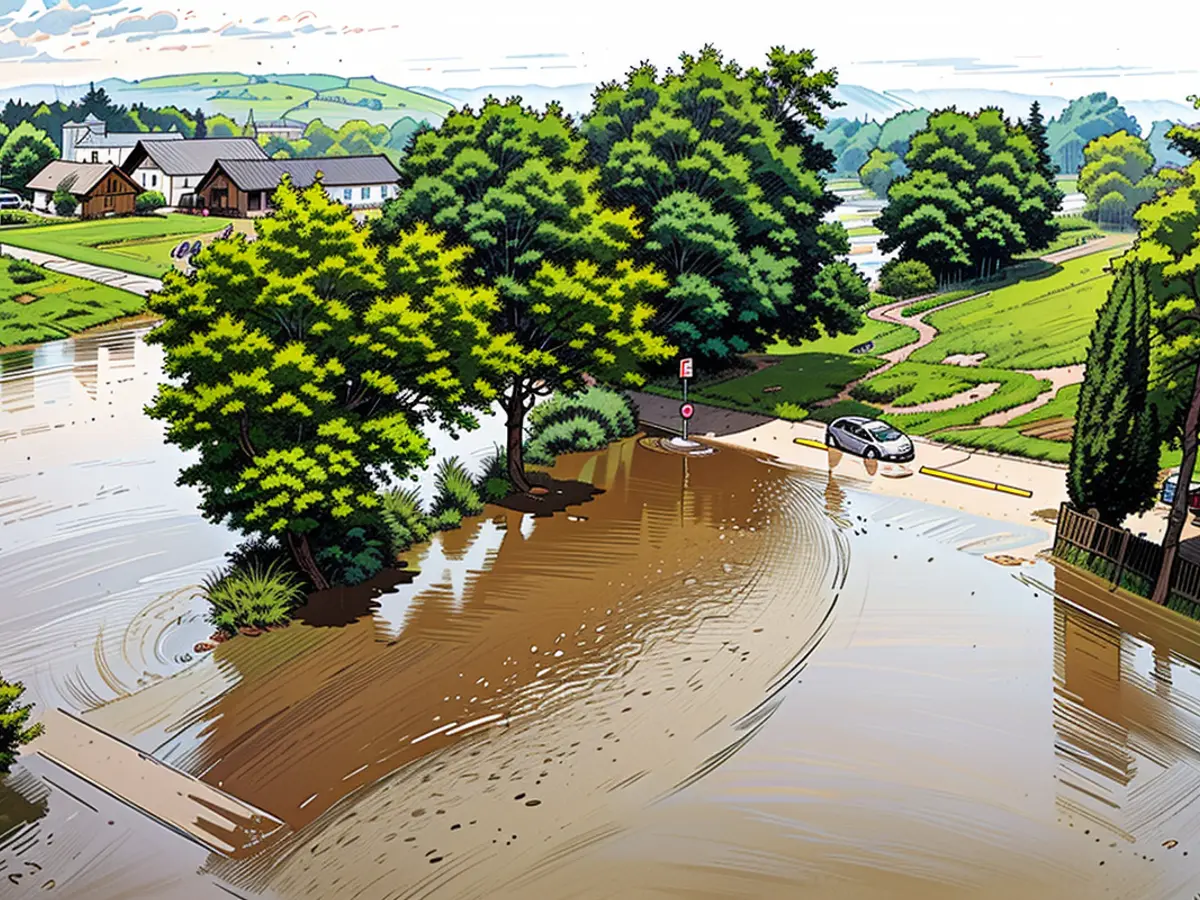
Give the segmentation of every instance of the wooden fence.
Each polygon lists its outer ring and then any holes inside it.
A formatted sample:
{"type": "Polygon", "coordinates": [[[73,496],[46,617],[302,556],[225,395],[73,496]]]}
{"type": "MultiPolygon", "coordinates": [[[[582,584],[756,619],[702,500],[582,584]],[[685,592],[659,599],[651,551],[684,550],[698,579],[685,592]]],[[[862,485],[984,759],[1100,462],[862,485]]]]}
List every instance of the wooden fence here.
{"type": "MultiPolygon", "coordinates": [[[[1054,555],[1073,564],[1082,564],[1072,557],[1071,549],[1084,554],[1083,567],[1103,575],[1115,587],[1120,585],[1147,596],[1152,590],[1163,560],[1163,549],[1159,544],[1080,513],[1064,504],[1060,507],[1055,536],[1054,555]]],[[[1200,605],[1200,566],[1177,555],[1173,567],[1171,591],[1173,598],[1200,605]]]]}

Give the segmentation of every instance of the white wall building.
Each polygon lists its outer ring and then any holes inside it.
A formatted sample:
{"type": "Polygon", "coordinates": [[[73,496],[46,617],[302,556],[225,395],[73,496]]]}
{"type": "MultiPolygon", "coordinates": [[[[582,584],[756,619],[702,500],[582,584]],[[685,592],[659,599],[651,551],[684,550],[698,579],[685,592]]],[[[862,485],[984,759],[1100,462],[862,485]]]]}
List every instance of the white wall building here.
{"type": "Polygon", "coordinates": [[[194,193],[200,182],[217,160],[266,160],[267,156],[255,140],[248,138],[207,138],[165,143],[154,141],[140,143],[129,155],[122,168],[138,185],[148,191],[157,191],[162,193],[170,207],[178,207],[183,195],[194,193]]]}
{"type": "Polygon", "coordinates": [[[139,142],[181,142],[184,136],[177,132],[108,133],[107,123],[91,114],[83,123],[69,122],[63,124],[63,145],[61,158],[65,161],[85,163],[122,165],[139,142]]]}

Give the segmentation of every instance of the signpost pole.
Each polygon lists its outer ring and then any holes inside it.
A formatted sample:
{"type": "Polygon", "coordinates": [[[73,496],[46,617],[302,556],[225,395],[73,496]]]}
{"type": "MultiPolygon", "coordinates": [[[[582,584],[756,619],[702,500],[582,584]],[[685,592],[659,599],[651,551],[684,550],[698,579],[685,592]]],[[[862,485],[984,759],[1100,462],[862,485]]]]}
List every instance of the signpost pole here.
{"type": "MultiPolygon", "coordinates": [[[[686,442],[688,438],[688,419],[684,418],[682,421],[682,426],[683,438],[686,442]]],[[[687,379],[684,379],[682,393],[684,403],[687,403],[687,389],[688,383],[687,379]]]]}
{"type": "Polygon", "coordinates": [[[682,403],[681,407],[682,435],[684,441],[688,441],[688,421],[691,414],[688,410],[690,406],[687,397],[688,382],[693,374],[693,358],[681,358],[679,362],[679,374],[682,384],[682,403]]]}

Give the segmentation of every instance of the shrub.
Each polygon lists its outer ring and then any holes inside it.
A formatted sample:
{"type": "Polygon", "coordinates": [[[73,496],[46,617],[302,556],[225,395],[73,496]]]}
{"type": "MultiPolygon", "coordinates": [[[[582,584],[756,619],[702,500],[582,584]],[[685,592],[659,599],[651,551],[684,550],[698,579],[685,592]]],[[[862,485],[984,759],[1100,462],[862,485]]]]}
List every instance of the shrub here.
{"type": "Polygon", "coordinates": [[[596,385],[576,394],[557,394],[549,400],[531,410],[528,417],[531,439],[535,439],[540,433],[553,424],[570,420],[580,416],[590,418],[601,426],[610,441],[632,436],[637,430],[637,420],[636,409],[631,400],[622,393],[596,385]]]}
{"type": "Polygon", "coordinates": [[[783,402],[776,405],[774,413],[776,417],[789,421],[801,421],[807,418],[809,414],[807,409],[795,403],[789,402],[783,402]]]}
{"type": "Polygon", "coordinates": [[[565,453],[597,450],[606,446],[610,441],[603,427],[593,418],[583,415],[577,415],[567,419],[554,422],[547,426],[530,442],[525,451],[525,458],[527,462],[537,465],[552,465],[558,455],[565,453]]]}
{"type": "Polygon", "coordinates": [[[477,488],[482,498],[487,502],[499,502],[514,492],[507,474],[507,455],[505,450],[497,445],[485,461],[483,470],[476,482],[477,488]]]}
{"type": "Polygon", "coordinates": [[[26,725],[32,713],[32,704],[22,705],[19,702],[24,691],[24,685],[18,682],[9,682],[0,677],[0,776],[8,774],[15,761],[19,747],[29,743],[42,733],[44,727],[39,723],[26,725]]]}
{"type": "Polygon", "coordinates": [[[433,505],[433,527],[443,530],[457,526],[464,517],[479,515],[484,510],[484,502],[471,475],[457,457],[449,457],[441,462],[435,477],[437,492],[433,505]]]}
{"type": "Polygon", "coordinates": [[[59,216],[68,217],[73,215],[78,207],[78,199],[71,193],[70,189],[74,184],[76,179],[74,175],[70,175],[62,181],[52,195],[52,201],[55,211],[59,216]]]}
{"type": "Polygon", "coordinates": [[[304,595],[298,577],[275,562],[264,567],[256,561],[240,568],[229,568],[205,580],[202,590],[212,607],[208,620],[221,631],[232,634],[242,627],[263,629],[286,623],[304,595]]]}
{"type": "Polygon", "coordinates": [[[351,529],[336,543],[326,547],[317,553],[317,561],[332,583],[351,586],[359,584],[371,578],[383,568],[385,552],[384,541],[360,526],[351,529]]]}
{"type": "Polygon", "coordinates": [[[880,269],[879,289],[882,293],[902,299],[934,291],[936,287],[936,280],[929,266],[922,261],[893,259],[884,264],[880,269]]]}
{"type": "Polygon", "coordinates": [[[137,196],[135,202],[135,211],[140,214],[148,214],[165,207],[167,203],[165,196],[160,192],[156,191],[147,191],[137,196]]]}
{"type": "Polygon", "coordinates": [[[428,540],[431,529],[431,523],[421,507],[419,494],[416,488],[402,489],[397,488],[384,493],[382,497],[381,519],[390,538],[392,554],[399,553],[414,545],[428,540]]]}
{"type": "Polygon", "coordinates": [[[41,267],[19,259],[14,259],[9,262],[7,269],[8,278],[15,284],[22,285],[35,283],[45,280],[47,274],[41,267]]]}
{"type": "Polygon", "coordinates": [[[42,217],[30,212],[19,210],[0,210],[0,226],[15,225],[21,225],[45,221],[42,217]]]}

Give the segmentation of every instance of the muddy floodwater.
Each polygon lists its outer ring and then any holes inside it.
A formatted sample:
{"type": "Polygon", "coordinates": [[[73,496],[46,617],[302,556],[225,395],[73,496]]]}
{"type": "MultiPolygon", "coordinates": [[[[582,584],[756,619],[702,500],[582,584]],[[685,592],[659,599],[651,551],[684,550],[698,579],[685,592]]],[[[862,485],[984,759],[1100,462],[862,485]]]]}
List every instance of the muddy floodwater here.
{"type": "MultiPolygon", "coordinates": [[[[596,485],[595,498],[551,517],[497,508],[411,552],[404,567],[362,588],[317,599],[291,627],[255,638],[239,637],[197,658],[191,646],[209,633],[194,586],[234,543],[231,535],[195,515],[193,494],[173,484],[182,456],[161,444],[161,428],[140,413],[159,375],[157,358],[135,333],[116,333],[0,365],[0,670],[25,682],[38,706],[63,708],[148,755],[272,816],[279,828],[229,832],[230,853],[217,854],[32,752],[0,787],[0,896],[100,898],[452,898],[765,897],[1191,900],[1200,890],[1200,656],[1197,626],[1046,563],[1004,569],[983,554],[1037,542],[1044,533],[871,493],[869,483],[727,450],[688,460],[636,439],[560,460],[554,476],[596,485]]],[[[485,433],[454,447],[475,459],[492,441],[485,433]]]]}

